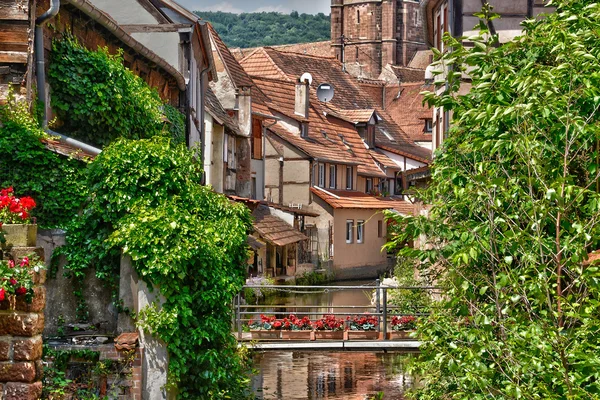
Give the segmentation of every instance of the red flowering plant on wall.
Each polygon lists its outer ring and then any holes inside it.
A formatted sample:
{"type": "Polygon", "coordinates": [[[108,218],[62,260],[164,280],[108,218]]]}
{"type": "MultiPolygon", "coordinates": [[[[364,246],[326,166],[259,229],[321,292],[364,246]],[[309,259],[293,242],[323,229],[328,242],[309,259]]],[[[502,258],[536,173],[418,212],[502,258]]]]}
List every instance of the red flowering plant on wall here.
{"type": "Polygon", "coordinates": [[[25,257],[18,263],[11,259],[7,260],[0,260],[0,301],[8,300],[12,296],[19,297],[23,296],[28,303],[32,302],[33,294],[33,276],[32,272],[38,272],[45,267],[35,256],[25,257]]]}
{"type": "Polygon", "coordinates": [[[355,331],[374,331],[377,327],[379,322],[377,317],[372,315],[368,313],[363,314],[365,315],[359,316],[355,316],[352,318],[348,315],[347,320],[349,325],[349,329],[355,331]]]}
{"type": "Polygon", "coordinates": [[[262,314],[260,316],[260,320],[255,321],[251,320],[248,323],[249,328],[252,330],[277,330],[282,329],[283,321],[277,320],[275,316],[266,316],[262,314]]]}
{"type": "Polygon", "coordinates": [[[14,191],[12,187],[10,187],[0,190],[0,223],[11,224],[23,224],[29,223],[31,219],[30,214],[31,210],[37,205],[32,198],[27,196],[19,198],[14,195],[14,191]]]}
{"type": "Polygon", "coordinates": [[[344,329],[344,319],[340,318],[337,318],[333,315],[325,315],[321,318],[313,322],[313,329],[317,330],[340,331],[344,329]]]}
{"type": "Polygon", "coordinates": [[[416,328],[416,316],[394,316],[391,321],[392,330],[397,331],[401,331],[412,330],[416,328]]]}
{"type": "Polygon", "coordinates": [[[310,320],[307,316],[300,318],[293,314],[290,314],[288,318],[283,318],[282,323],[282,329],[285,330],[301,331],[304,330],[312,330],[312,324],[310,320]]]}

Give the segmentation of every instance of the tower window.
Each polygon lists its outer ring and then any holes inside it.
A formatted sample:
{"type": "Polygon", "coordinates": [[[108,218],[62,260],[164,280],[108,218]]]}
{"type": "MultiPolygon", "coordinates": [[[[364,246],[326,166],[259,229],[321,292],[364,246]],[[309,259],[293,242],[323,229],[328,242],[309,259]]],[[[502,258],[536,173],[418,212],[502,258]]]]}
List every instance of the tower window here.
{"type": "Polygon", "coordinates": [[[358,25],[360,22],[360,12],[361,11],[357,10],[357,18],[356,20],[358,25]]]}

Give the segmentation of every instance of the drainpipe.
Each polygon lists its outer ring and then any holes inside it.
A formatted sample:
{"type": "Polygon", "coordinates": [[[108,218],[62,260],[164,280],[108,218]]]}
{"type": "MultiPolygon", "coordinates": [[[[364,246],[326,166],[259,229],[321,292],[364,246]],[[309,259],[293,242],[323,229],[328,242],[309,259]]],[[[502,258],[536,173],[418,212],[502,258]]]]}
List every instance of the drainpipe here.
{"type": "Polygon", "coordinates": [[[60,7],[60,0],[51,0],[50,8],[44,13],[36,19],[34,43],[34,53],[36,61],[36,79],[38,95],[38,99],[43,105],[43,111],[42,128],[51,135],[59,137],[60,141],[81,149],[86,152],[93,155],[98,155],[102,150],[74,139],[68,137],[62,134],[52,131],[47,128],[48,120],[46,98],[46,83],[43,27],[46,22],[54,17],[58,14],[60,7]]]}
{"type": "Polygon", "coordinates": [[[38,98],[43,105],[44,105],[42,127],[45,129],[48,123],[45,86],[46,88],[45,65],[43,30],[43,25],[49,20],[58,14],[60,6],[60,0],[50,0],[50,8],[43,14],[36,19],[34,45],[34,50],[36,61],[36,80],[37,84],[38,98]]]}
{"type": "MultiPolygon", "coordinates": [[[[204,170],[205,148],[205,100],[206,92],[205,87],[204,78],[210,69],[210,65],[201,71],[200,76],[201,105],[199,106],[200,110],[200,140],[201,144],[200,155],[200,164],[204,170]]],[[[201,185],[206,185],[206,173],[203,169],[201,185]]]]}

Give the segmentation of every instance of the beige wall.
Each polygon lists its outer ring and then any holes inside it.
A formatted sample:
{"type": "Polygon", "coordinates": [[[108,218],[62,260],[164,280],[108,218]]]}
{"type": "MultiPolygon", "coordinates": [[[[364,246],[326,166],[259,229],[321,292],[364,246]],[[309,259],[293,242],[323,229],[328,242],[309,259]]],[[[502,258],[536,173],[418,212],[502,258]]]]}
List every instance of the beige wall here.
{"type": "Polygon", "coordinates": [[[380,210],[336,209],[334,212],[334,269],[341,269],[371,265],[375,266],[387,263],[387,257],[386,253],[380,250],[386,241],[385,223],[382,222],[383,232],[381,239],[378,236],[378,221],[383,221],[383,215],[380,210]],[[363,243],[356,243],[356,225],[359,220],[365,221],[364,232],[364,239],[363,243]],[[346,220],[354,220],[353,243],[346,244],[346,220]]]}
{"type": "Polygon", "coordinates": [[[224,128],[223,125],[213,124],[212,139],[212,152],[210,162],[212,171],[210,179],[210,183],[215,191],[221,193],[223,192],[224,173],[223,154],[224,128]]]}

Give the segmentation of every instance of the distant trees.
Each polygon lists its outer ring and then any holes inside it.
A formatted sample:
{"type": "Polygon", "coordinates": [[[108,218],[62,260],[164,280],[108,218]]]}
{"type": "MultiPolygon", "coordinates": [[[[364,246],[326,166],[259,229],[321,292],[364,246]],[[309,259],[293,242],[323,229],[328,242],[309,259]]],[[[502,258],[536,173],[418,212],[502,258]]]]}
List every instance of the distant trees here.
{"type": "Polygon", "coordinates": [[[222,12],[204,12],[196,11],[195,13],[203,19],[212,23],[212,24],[226,44],[231,47],[239,47],[243,48],[323,41],[330,39],[330,16],[322,13],[315,15],[307,14],[294,11],[289,15],[275,12],[247,13],[237,14],[222,12]]]}

